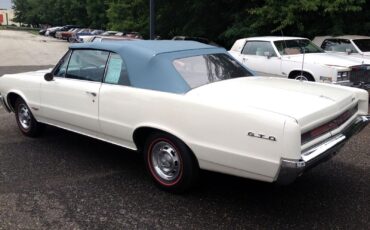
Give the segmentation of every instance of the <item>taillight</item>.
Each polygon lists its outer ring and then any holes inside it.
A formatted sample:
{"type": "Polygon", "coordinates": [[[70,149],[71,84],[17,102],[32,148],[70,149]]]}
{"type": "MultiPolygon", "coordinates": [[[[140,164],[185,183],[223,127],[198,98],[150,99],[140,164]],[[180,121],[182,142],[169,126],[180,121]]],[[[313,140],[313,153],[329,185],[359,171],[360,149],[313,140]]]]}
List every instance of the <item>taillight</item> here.
{"type": "Polygon", "coordinates": [[[320,126],[301,135],[301,144],[304,144],[312,140],[329,132],[337,128],[343,124],[358,111],[358,105],[356,105],[356,106],[346,111],[331,121],[320,126]]]}

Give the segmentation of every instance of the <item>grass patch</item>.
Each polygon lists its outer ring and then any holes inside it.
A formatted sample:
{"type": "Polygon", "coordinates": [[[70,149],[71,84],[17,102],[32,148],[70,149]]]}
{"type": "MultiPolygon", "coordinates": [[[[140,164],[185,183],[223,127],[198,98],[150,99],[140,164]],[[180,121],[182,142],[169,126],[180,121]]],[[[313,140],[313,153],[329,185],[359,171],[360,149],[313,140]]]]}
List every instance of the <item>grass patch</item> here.
{"type": "Polygon", "coordinates": [[[39,28],[24,27],[10,26],[0,26],[0,29],[3,30],[9,30],[24,31],[37,32],[41,29],[39,28]]]}

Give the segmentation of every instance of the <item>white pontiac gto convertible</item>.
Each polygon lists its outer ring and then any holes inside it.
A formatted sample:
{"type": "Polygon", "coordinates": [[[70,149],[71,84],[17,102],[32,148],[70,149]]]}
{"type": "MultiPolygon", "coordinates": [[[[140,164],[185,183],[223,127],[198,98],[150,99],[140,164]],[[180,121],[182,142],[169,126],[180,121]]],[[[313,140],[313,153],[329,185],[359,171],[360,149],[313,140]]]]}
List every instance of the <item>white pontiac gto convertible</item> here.
{"type": "Polygon", "coordinates": [[[369,123],[368,108],[368,93],[360,89],[316,83],[264,77],[254,77],[223,49],[195,42],[183,41],[125,41],[121,42],[74,44],[51,72],[42,71],[0,76],[0,98],[6,110],[14,112],[19,128],[24,135],[33,137],[39,135],[43,124],[53,125],[143,153],[149,174],[159,187],[168,191],[177,192],[187,190],[197,180],[199,168],[269,182],[291,183],[306,170],[316,165],[336,153],[350,137],[358,132],[369,123]]]}

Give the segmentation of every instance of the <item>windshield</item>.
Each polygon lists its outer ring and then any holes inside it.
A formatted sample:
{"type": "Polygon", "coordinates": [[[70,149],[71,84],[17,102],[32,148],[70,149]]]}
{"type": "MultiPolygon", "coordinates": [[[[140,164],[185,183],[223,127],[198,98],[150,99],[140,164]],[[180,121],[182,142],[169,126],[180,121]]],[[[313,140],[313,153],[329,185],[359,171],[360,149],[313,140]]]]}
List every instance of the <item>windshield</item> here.
{"type": "Polygon", "coordinates": [[[307,39],[297,39],[295,40],[287,40],[275,41],[274,43],[276,47],[280,54],[281,55],[291,55],[307,53],[323,53],[324,51],[320,48],[307,39]]]}
{"type": "Polygon", "coordinates": [[[219,53],[221,54],[212,54],[196,56],[178,59],[174,60],[173,64],[175,68],[180,74],[187,83],[190,88],[195,88],[207,84],[218,81],[241,77],[248,76],[253,76],[250,72],[235,60],[226,54],[219,53]]]}
{"type": "Polygon", "coordinates": [[[353,41],[359,49],[363,52],[370,52],[370,39],[355,39],[357,40],[353,40],[353,41]]]}
{"type": "Polygon", "coordinates": [[[321,47],[325,50],[327,51],[340,52],[347,52],[347,50],[351,50],[352,53],[356,52],[356,50],[355,48],[349,40],[345,39],[328,39],[324,41],[321,47]]]}

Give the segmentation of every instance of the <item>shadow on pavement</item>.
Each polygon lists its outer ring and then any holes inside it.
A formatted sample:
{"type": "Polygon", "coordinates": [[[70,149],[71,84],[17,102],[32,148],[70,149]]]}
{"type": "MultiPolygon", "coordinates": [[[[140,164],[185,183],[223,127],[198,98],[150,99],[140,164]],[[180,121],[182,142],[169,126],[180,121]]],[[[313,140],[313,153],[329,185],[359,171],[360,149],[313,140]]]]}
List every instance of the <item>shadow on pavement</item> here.
{"type": "Polygon", "coordinates": [[[45,66],[0,66],[0,76],[4,75],[5,74],[9,74],[20,73],[24,72],[35,71],[39,70],[48,69],[54,67],[51,65],[47,65],[45,66]]]}

